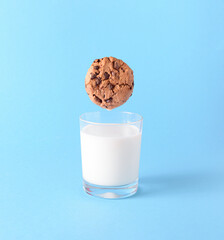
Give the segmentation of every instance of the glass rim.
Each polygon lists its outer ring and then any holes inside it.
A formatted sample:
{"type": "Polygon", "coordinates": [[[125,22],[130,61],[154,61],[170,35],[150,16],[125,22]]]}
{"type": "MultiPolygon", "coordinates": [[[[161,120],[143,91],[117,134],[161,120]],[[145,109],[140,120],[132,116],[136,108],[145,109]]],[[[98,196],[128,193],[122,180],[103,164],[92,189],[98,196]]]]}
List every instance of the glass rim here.
{"type": "Polygon", "coordinates": [[[142,122],[143,121],[143,117],[140,114],[131,112],[121,111],[115,112],[121,114],[134,115],[138,116],[140,119],[136,121],[127,122],[123,123],[122,122],[120,123],[103,123],[91,121],[83,119],[83,115],[88,114],[103,113],[102,111],[96,111],[94,112],[87,112],[83,113],[79,116],[79,120],[86,123],[94,125],[120,125],[131,124],[135,124],[139,122],[142,122]]]}

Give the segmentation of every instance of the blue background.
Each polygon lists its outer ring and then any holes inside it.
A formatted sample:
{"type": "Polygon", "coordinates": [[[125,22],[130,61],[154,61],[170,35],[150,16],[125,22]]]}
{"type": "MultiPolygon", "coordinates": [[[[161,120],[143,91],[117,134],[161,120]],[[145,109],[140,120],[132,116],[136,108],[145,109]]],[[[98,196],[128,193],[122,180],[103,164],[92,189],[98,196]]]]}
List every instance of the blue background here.
{"type": "Polygon", "coordinates": [[[0,240],[19,240],[110,239],[148,239],[152,240],[187,239],[224,239],[224,163],[224,0],[214,0],[98,1],[53,0],[36,1],[0,0],[0,240]],[[123,59],[134,70],[135,80],[134,95],[119,110],[138,112],[144,116],[143,140],[140,167],[140,187],[138,193],[129,199],[113,201],[94,198],[84,193],[82,189],[81,162],[79,136],[79,115],[84,112],[101,110],[89,100],[85,92],[84,81],[85,75],[93,60],[105,56],[112,56],[123,59]]]}

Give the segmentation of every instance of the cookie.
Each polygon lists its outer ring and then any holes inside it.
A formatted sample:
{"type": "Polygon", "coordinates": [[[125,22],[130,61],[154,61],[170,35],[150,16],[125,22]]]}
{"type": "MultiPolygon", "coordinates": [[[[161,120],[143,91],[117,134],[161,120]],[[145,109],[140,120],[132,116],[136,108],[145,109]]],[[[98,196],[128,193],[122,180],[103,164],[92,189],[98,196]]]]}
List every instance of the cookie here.
{"type": "Polygon", "coordinates": [[[105,57],[103,58],[94,60],[87,73],[85,80],[85,85],[86,91],[91,101],[103,108],[109,109],[113,109],[120,106],[126,102],[132,94],[134,86],[134,78],[132,69],[124,62],[120,60],[113,57],[105,57]]]}

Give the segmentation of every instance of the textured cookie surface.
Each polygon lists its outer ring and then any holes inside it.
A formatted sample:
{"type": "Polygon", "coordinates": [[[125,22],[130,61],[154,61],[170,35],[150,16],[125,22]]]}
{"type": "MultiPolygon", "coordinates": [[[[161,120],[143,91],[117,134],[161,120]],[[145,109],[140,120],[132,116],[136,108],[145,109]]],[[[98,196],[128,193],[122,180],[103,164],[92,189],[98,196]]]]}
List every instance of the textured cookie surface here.
{"type": "Polygon", "coordinates": [[[106,57],[94,60],[87,73],[85,80],[85,85],[86,91],[92,101],[93,102],[103,108],[110,109],[116,108],[126,102],[132,94],[134,85],[134,78],[132,69],[125,63],[121,60],[117,59],[113,57],[106,57]]]}

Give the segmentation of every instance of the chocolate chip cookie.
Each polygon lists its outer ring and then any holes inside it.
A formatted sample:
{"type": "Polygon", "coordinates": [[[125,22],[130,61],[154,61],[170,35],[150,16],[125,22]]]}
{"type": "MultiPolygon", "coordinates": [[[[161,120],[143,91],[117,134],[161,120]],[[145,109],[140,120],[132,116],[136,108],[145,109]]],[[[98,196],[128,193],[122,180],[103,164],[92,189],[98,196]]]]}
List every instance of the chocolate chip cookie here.
{"type": "Polygon", "coordinates": [[[132,94],[134,86],[134,78],[132,69],[125,63],[121,60],[113,57],[105,57],[103,58],[94,60],[87,73],[85,80],[85,85],[86,91],[92,101],[93,102],[103,108],[112,109],[118,107],[126,102],[132,94]]]}

